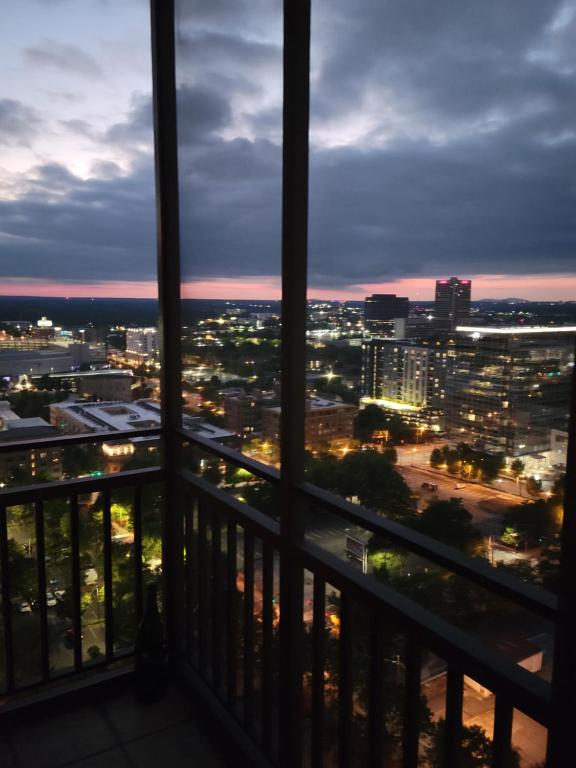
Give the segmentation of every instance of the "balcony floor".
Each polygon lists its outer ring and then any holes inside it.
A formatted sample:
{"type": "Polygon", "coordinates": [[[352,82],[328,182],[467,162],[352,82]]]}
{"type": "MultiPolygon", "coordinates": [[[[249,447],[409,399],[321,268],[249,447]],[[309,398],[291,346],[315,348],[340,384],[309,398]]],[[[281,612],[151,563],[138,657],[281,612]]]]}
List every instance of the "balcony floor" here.
{"type": "Polygon", "coordinates": [[[213,723],[198,715],[191,704],[173,687],[162,701],[151,704],[140,704],[130,691],[96,696],[92,702],[73,705],[55,704],[41,714],[21,715],[18,722],[7,727],[0,726],[0,768],[120,768],[176,768],[194,766],[201,768],[224,768],[230,764],[230,747],[216,732],[213,723]]]}

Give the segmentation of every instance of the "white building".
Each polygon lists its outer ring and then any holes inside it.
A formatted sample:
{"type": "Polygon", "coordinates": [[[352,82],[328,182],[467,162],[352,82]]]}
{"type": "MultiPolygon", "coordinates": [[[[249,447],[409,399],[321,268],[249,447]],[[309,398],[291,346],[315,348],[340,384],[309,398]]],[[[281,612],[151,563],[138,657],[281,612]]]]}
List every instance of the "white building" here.
{"type": "MultiPolygon", "coordinates": [[[[86,434],[98,432],[125,432],[156,428],[161,426],[161,418],[160,403],[146,398],[132,402],[115,401],[93,402],[65,402],[50,404],[50,424],[64,434],[86,434]]],[[[206,423],[201,417],[183,416],[183,426],[193,431],[202,438],[224,441],[235,437],[234,433],[206,423]]],[[[146,440],[147,438],[138,437],[135,433],[134,441],[146,440]]]]}
{"type": "Polygon", "coordinates": [[[149,327],[143,328],[130,328],[126,330],[126,357],[135,363],[150,362],[157,361],[159,354],[158,334],[156,328],[149,327]]]}

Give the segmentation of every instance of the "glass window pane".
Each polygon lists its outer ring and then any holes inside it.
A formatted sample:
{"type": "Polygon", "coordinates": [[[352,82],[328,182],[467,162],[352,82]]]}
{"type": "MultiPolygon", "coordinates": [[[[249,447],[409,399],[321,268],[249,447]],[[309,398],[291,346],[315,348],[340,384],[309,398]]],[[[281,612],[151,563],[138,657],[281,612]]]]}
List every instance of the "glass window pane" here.
{"type": "Polygon", "coordinates": [[[279,465],[280,363],[281,305],[280,296],[282,114],[282,14],[277,4],[199,6],[177,1],[177,105],[178,111],[182,297],[182,353],[184,426],[198,437],[226,445],[259,461],[279,465]]]}

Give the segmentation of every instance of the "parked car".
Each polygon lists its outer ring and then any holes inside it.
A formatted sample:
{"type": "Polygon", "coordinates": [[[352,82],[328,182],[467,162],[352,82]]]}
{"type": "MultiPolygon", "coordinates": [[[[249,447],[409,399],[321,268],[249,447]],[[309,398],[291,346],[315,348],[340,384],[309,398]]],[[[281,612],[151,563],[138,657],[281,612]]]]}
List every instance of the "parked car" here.
{"type": "Polygon", "coordinates": [[[18,608],[19,612],[23,614],[27,614],[32,613],[32,607],[29,601],[22,601],[21,603],[20,601],[18,608]]]}
{"type": "Polygon", "coordinates": [[[464,483],[458,483],[454,486],[456,490],[458,490],[462,489],[466,487],[466,484],[464,483]]]}
{"type": "Polygon", "coordinates": [[[57,605],[57,601],[55,595],[51,591],[47,591],[46,594],[46,605],[49,607],[53,607],[57,605]]]}

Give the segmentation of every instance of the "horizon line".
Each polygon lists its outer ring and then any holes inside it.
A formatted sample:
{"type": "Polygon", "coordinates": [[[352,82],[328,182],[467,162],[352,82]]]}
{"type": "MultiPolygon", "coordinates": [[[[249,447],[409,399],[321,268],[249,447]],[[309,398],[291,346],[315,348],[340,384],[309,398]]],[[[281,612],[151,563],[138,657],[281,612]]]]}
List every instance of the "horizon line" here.
{"type": "MultiPolygon", "coordinates": [[[[99,301],[107,300],[128,301],[149,301],[158,303],[159,299],[152,297],[117,296],[93,296],[89,295],[83,296],[78,296],[31,294],[0,294],[0,299],[58,299],[66,301],[82,300],[99,301]]],[[[520,297],[512,297],[494,298],[486,297],[479,299],[471,299],[471,303],[516,301],[526,303],[576,303],[576,299],[557,299],[551,298],[527,299],[520,297]]],[[[190,297],[182,296],[180,301],[213,301],[232,302],[236,301],[247,302],[283,302],[280,297],[253,297],[249,298],[221,297],[190,297]]],[[[326,298],[309,296],[306,301],[333,302],[337,303],[354,302],[364,302],[362,298],[326,298]]],[[[434,303],[435,298],[421,299],[407,298],[412,303],[434,303]]]]}

